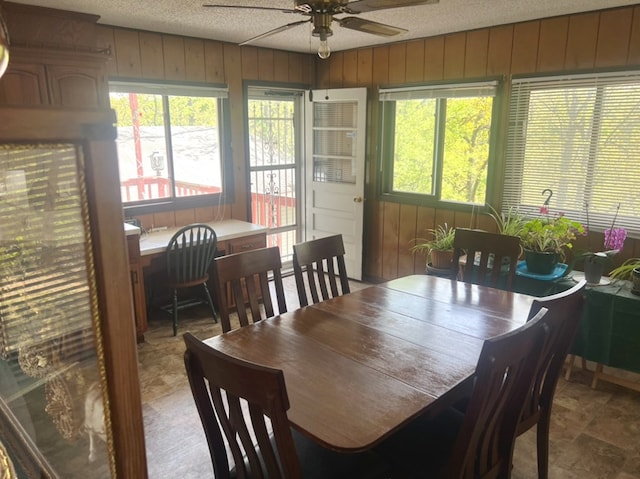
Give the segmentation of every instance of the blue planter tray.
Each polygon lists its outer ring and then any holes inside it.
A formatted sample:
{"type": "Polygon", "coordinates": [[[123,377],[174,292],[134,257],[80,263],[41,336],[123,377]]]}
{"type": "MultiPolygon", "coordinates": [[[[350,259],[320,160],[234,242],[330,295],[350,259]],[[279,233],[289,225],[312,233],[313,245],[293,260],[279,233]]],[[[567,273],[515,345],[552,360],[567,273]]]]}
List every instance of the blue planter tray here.
{"type": "Polygon", "coordinates": [[[523,259],[522,261],[518,261],[516,268],[516,275],[526,277],[543,281],[552,281],[560,278],[565,275],[568,265],[563,263],[557,263],[553,272],[549,274],[544,275],[542,274],[532,273],[527,270],[526,263],[523,259]]]}

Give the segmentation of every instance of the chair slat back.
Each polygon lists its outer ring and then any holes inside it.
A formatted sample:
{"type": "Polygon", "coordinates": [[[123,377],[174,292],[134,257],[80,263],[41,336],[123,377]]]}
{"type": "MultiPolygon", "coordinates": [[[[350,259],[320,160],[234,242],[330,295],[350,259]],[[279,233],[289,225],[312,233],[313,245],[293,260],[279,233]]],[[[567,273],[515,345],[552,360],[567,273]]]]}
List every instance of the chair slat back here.
{"type": "Polygon", "coordinates": [[[543,307],[548,310],[543,321],[548,325],[549,331],[543,350],[540,362],[537,368],[534,386],[530,395],[528,396],[518,430],[518,435],[529,429],[539,420],[541,414],[550,414],[554,394],[565,360],[579,327],[585,302],[584,292],[586,287],[586,282],[584,279],[568,290],[549,296],[534,300],[529,313],[529,318],[533,318],[543,307]]]}
{"type": "Polygon", "coordinates": [[[217,238],[214,229],[207,225],[198,223],[185,226],[176,232],[168,243],[166,255],[167,265],[167,271],[170,283],[174,285],[184,285],[208,280],[208,270],[216,254],[217,238]]]}
{"type": "Polygon", "coordinates": [[[294,255],[293,259],[294,271],[300,306],[305,306],[309,304],[309,294],[313,304],[350,292],[344,257],[345,253],[342,235],[334,235],[297,244],[293,246],[294,255]],[[337,277],[340,281],[340,291],[339,293],[337,277]],[[336,263],[338,271],[336,275],[336,263]]]}
{"type": "Polygon", "coordinates": [[[541,321],[547,311],[543,307],[536,317],[519,328],[506,334],[485,341],[476,368],[474,388],[448,465],[447,477],[459,479],[509,477],[517,424],[521,414],[524,400],[530,390],[546,334],[546,325],[541,321]]]}
{"type": "Polygon", "coordinates": [[[215,259],[216,287],[220,309],[221,323],[223,332],[231,331],[230,314],[231,309],[229,299],[235,304],[241,328],[251,323],[287,311],[282,280],[280,251],[278,247],[268,247],[219,257],[215,259]],[[271,291],[269,287],[269,274],[273,275],[278,311],[274,310],[271,291]],[[226,297],[229,290],[231,298],[226,297]],[[264,316],[260,310],[264,307],[264,316]]]}
{"type": "Polygon", "coordinates": [[[494,287],[500,287],[504,284],[505,289],[512,290],[515,277],[517,261],[520,254],[520,239],[517,237],[464,228],[456,228],[455,232],[453,265],[454,269],[454,277],[457,275],[464,282],[484,285],[494,287]],[[466,261],[464,267],[458,270],[460,257],[466,254],[466,261]]]}
{"type": "Polygon", "coordinates": [[[225,439],[235,464],[235,475],[236,479],[251,478],[290,478],[297,479],[302,477],[287,415],[289,404],[283,371],[247,362],[227,355],[205,344],[190,333],[185,333],[184,338],[186,349],[184,358],[188,379],[207,440],[216,478],[227,479],[231,477],[225,439]],[[274,441],[270,440],[269,428],[264,417],[269,418],[274,441]]]}

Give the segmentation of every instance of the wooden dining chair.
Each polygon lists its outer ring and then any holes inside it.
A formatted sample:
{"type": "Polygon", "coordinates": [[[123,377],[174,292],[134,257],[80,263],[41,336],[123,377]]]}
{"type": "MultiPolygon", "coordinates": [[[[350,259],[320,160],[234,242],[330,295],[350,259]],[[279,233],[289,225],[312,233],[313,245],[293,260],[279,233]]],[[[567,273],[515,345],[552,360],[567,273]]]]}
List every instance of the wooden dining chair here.
{"type": "Polygon", "coordinates": [[[533,318],[543,308],[548,310],[544,320],[549,330],[543,349],[541,360],[536,371],[534,386],[526,401],[524,410],[517,429],[517,435],[522,434],[537,424],[537,444],[538,478],[543,479],[548,478],[549,442],[549,433],[552,405],[558,380],[561,374],[564,362],[578,330],[584,306],[586,281],[583,279],[570,289],[553,295],[534,300],[529,313],[529,318],[533,318]]]}
{"type": "Polygon", "coordinates": [[[283,371],[237,359],[207,345],[191,334],[186,332],[184,339],[186,346],[184,361],[190,386],[205,433],[216,479],[241,478],[284,478],[299,479],[358,478],[381,479],[389,476],[389,465],[371,452],[348,454],[340,454],[324,448],[291,429],[287,415],[289,404],[283,371]],[[230,454],[233,464],[228,461],[230,454]]]}
{"type": "Polygon", "coordinates": [[[462,228],[456,228],[455,232],[453,264],[453,276],[465,282],[511,290],[515,279],[517,261],[520,254],[520,241],[518,237],[505,235],[478,230],[462,228]],[[460,266],[460,258],[466,255],[465,265],[460,266]]]}
{"type": "Polygon", "coordinates": [[[267,247],[219,257],[214,260],[215,280],[223,332],[231,331],[230,311],[235,307],[241,328],[251,323],[287,311],[281,272],[281,262],[280,251],[278,247],[267,247]],[[271,291],[269,285],[269,275],[273,280],[278,310],[274,310],[271,291]]]}
{"type": "Polygon", "coordinates": [[[434,417],[420,417],[377,447],[376,451],[391,462],[397,477],[412,478],[440,477],[450,479],[472,479],[506,478],[510,476],[511,466],[517,426],[522,413],[524,401],[532,387],[535,371],[540,357],[547,328],[543,320],[547,310],[543,307],[533,319],[517,329],[503,335],[485,340],[476,366],[473,389],[466,411],[463,413],[451,408],[434,417]]]}
{"type": "Polygon", "coordinates": [[[294,273],[300,306],[307,306],[309,302],[309,294],[313,304],[350,292],[344,257],[345,253],[342,235],[333,235],[293,245],[293,259],[294,273]],[[338,278],[340,283],[340,291],[338,291],[338,278]]]}
{"type": "Polygon", "coordinates": [[[215,323],[216,321],[216,312],[207,283],[209,279],[209,268],[216,254],[217,238],[214,229],[205,224],[196,223],[185,226],[178,230],[169,241],[165,255],[166,259],[166,269],[168,277],[168,285],[172,292],[172,304],[162,308],[173,315],[173,336],[177,335],[178,311],[182,309],[206,302],[210,307],[215,323]],[[201,285],[204,292],[204,299],[188,299],[178,302],[178,290],[195,287],[201,285]]]}

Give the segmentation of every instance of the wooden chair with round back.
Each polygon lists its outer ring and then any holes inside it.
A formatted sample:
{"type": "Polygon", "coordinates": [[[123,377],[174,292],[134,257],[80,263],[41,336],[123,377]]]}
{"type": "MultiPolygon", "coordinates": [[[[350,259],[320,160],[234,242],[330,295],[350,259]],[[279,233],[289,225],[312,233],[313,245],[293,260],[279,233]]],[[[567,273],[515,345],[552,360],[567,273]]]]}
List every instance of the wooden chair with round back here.
{"type": "Polygon", "coordinates": [[[216,254],[217,238],[214,229],[205,224],[197,223],[185,226],[178,230],[169,241],[166,252],[166,263],[169,287],[173,290],[171,306],[166,309],[173,314],[173,335],[177,335],[178,317],[178,310],[183,309],[206,301],[210,307],[215,323],[216,321],[216,311],[207,284],[209,277],[209,268],[216,254]],[[201,285],[204,292],[204,299],[186,300],[182,302],[178,302],[178,290],[201,285]]]}

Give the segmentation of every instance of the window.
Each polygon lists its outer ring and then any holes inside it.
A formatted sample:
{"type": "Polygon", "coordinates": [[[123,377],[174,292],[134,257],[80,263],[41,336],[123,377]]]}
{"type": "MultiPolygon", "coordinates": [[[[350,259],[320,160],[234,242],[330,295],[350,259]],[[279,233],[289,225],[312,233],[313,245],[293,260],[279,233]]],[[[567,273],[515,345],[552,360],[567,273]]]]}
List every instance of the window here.
{"type": "Polygon", "coordinates": [[[631,233],[640,234],[640,211],[637,206],[640,202],[640,72],[618,72],[571,76],[514,79],[511,97],[503,203],[505,208],[516,207],[522,212],[536,214],[543,201],[542,190],[548,188],[554,192],[549,205],[553,211],[562,212],[574,219],[586,222],[586,204],[589,212],[589,225],[592,230],[602,230],[610,227],[619,205],[616,227],[624,227],[631,233]]]}
{"type": "Polygon", "coordinates": [[[383,114],[383,195],[423,202],[444,202],[477,205],[486,203],[491,139],[493,130],[496,88],[496,81],[468,84],[442,85],[385,89],[380,90],[383,114]]]}
{"type": "Polygon", "coordinates": [[[197,206],[199,202],[211,204],[211,195],[216,195],[220,199],[231,182],[225,178],[225,171],[232,171],[224,166],[225,152],[223,130],[223,100],[227,95],[226,89],[211,87],[201,87],[161,84],[111,82],[110,87],[110,106],[116,111],[118,132],[117,145],[122,200],[125,206],[169,205],[188,202],[190,206],[197,206]]]}

